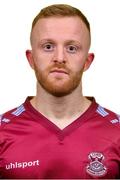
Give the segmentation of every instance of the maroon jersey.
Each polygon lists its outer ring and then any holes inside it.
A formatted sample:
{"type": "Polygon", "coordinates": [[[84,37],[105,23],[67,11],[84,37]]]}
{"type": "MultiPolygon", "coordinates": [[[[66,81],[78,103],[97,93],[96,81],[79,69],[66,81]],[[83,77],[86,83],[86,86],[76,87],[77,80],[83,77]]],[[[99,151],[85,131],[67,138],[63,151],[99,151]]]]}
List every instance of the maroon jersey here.
{"type": "Polygon", "coordinates": [[[94,98],[91,105],[86,112],[73,122],[62,130],[49,120],[33,108],[30,102],[30,98],[27,98],[25,102],[21,106],[6,113],[1,116],[0,139],[0,178],[7,179],[67,179],[111,179],[115,179],[120,178],[120,130],[119,117],[114,113],[102,107],[96,103],[94,98]]]}

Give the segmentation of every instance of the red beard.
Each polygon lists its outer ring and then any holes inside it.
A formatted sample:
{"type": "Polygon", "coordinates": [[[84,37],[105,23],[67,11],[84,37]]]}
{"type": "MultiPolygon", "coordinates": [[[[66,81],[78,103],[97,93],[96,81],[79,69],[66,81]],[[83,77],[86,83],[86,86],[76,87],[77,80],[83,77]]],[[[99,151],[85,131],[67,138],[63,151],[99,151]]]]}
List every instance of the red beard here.
{"type": "Polygon", "coordinates": [[[45,90],[49,93],[53,95],[53,96],[60,97],[67,95],[71,93],[79,86],[83,72],[83,67],[82,70],[78,72],[74,72],[74,73],[68,68],[67,68],[65,64],[56,64],[50,67],[49,67],[43,71],[40,71],[34,63],[34,68],[36,76],[38,82],[43,88],[45,90]],[[61,70],[61,68],[64,72],[65,70],[65,74],[61,76],[53,76],[51,72],[55,69],[60,70],[61,70]]]}

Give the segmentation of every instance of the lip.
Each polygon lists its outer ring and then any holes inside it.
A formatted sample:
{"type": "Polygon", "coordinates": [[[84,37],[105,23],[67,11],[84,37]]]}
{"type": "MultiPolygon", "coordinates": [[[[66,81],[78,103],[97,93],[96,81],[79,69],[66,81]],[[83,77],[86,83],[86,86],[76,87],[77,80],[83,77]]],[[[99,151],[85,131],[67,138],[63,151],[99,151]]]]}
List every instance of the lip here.
{"type": "Polygon", "coordinates": [[[54,69],[49,72],[51,73],[55,73],[53,72],[57,73],[61,73],[68,74],[65,70],[61,69],[54,69]]]}

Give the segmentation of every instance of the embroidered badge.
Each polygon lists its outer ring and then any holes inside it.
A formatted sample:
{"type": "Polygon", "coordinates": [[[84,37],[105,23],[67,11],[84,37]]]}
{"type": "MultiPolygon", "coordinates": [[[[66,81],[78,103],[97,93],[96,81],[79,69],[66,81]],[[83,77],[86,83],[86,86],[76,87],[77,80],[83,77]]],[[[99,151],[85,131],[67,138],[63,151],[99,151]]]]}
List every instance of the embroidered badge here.
{"type": "Polygon", "coordinates": [[[88,157],[88,158],[91,162],[90,161],[89,165],[87,165],[86,169],[87,173],[93,176],[102,176],[106,174],[107,173],[107,169],[102,162],[104,159],[104,157],[102,153],[97,152],[93,152],[89,154],[88,157]]]}

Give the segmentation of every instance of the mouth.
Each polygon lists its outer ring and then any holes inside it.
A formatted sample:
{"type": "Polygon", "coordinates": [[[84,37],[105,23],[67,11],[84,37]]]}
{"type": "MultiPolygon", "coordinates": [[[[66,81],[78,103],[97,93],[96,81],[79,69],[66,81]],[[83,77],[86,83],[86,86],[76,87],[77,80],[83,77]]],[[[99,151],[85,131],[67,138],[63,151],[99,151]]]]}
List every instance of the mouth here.
{"type": "Polygon", "coordinates": [[[54,70],[50,71],[50,73],[54,73],[63,74],[68,74],[68,72],[63,69],[52,69],[54,70]]]}

